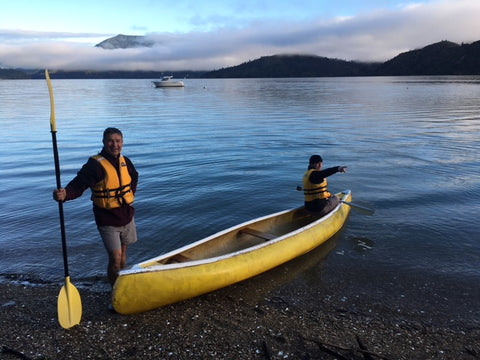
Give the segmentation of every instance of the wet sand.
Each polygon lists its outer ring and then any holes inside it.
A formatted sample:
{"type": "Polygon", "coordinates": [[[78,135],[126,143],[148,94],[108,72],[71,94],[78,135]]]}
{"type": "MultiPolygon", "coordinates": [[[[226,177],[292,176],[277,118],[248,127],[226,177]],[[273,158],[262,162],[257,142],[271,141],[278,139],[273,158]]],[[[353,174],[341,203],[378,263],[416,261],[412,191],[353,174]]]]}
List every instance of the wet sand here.
{"type": "Polygon", "coordinates": [[[91,291],[87,283],[71,280],[79,289],[83,306],[83,316],[80,324],[69,330],[62,329],[57,322],[57,297],[62,284],[42,284],[34,286],[17,281],[0,283],[0,359],[269,359],[480,359],[480,287],[478,283],[448,279],[441,276],[427,278],[414,274],[379,273],[360,261],[348,267],[340,262],[329,262],[327,266],[321,261],[312,267],[309,261],[318,261],[319,253],[303,257],[255,278],[199,297],[141,314],[125,316],[109,312],[110,295],[108,291],[91,291]]]}

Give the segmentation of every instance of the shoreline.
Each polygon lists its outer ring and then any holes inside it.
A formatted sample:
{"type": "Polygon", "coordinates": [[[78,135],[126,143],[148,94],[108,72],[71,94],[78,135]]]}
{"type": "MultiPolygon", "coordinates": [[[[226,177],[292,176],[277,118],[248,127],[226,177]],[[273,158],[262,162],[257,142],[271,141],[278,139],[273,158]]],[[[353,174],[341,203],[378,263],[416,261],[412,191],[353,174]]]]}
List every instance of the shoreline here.
{"type": "Polygon", "coordinates": [[[110,291],[102,291],[105,279],[96,279],[93,290],[88,288],[89,282],[73,282],[79,289],[82,300],[83,314],[81,323],[70,330],[62,329],[57,320],[57,298],[62,284],[41,284],[33,286],[21,281],[0,282],[0,359],[148,359],[234,359],[364,359],[367,355],[374,359],[480,359],[480,313],[478,305],[480,298],[480,286],[439,276],[424,276],[416,274],[375,273],[375,269],[358,259],[348,259],[349,265],[342,264],[345,260],[326,259],[323,250],[309,254],[254,278],[198,297],[141,314],[125,316],[109,312],[110,291]]]}

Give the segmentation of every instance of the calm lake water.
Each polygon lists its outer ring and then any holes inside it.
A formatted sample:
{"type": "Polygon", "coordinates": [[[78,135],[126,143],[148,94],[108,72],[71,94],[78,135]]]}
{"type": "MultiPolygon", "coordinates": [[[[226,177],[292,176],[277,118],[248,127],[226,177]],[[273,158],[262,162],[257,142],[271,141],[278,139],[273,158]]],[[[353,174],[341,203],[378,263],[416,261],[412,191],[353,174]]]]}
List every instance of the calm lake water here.
{"type": "MultiPolygon", "coordinates": [[[[148,80],[58,80],[52,75],[56,104],[58,139],[63,186],[70,181],[88,157],[101,149],[102,131],[109,126],[119,127],[124,133],[124,154],[133,160],[141,176],[135,205],[139,240],[129,251],[129,264],[158,255],[241,222],[303,204],[303,194],[297,190],[311,154],[320,153],[326,166],[348,165],[348,173],[331,176],[328,188],[333,192],[352,188],[355,203],[376,209],[375,216],[368,216],[352,211],[349,221],[328,256],[328,260],[347,267],[361,260],[379,272],[415,272],[469,280],[478,287],[480,276],[479,207],[480,199],[480,77],[417,77],[187,80],[185,89],[155,89],[148,80]]],[[[50,105],[46,82],[41,80],[23,81],[2,80],[0,84],[0,167],[3,190],[0,199],[0,275],[23,275],[48,281],[63,281],[63,263],[57,204],[52,199],[55,179],[49,119],[50,105]]],[[[94,223],[89,193],[64,205],[65,212],[70,274],[76,280],[105,275],[107,257],[94,223]]]]}

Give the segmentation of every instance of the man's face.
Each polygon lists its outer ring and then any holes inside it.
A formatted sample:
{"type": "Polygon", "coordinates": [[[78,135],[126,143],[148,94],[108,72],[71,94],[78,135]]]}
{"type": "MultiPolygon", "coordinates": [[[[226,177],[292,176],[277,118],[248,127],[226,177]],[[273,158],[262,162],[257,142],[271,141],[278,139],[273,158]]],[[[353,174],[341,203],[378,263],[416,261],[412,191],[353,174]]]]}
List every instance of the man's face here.
{"type": "Polygon", "coordinates": [[[118,157],[121,153],[123,145],[123,137],[119,134],[113,133],[115,134],[110,134],[103,140],[104,147],[107,152],[115,157],[118,157]]]}

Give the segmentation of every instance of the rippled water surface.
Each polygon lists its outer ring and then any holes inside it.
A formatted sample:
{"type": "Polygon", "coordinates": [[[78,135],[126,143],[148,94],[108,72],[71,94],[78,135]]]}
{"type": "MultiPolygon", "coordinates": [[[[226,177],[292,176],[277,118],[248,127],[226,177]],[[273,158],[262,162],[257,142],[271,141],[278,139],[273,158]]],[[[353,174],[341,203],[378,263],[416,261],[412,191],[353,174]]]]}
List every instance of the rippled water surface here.
{"type": "MultiPolygon", "coordinates": [[[[329,261],[343,261],[347,267],[350,259],[362,258],[380,271],[414,271],[480,279],[479,207],[480,197],[479,149],[480,145],[480,77],[449,77],[187,80],[185,89],[156,89],[146,80],[57,80],[52,76],[56,105],[58,138],[63,186],[71,179],[89,156],[100,151],[103,128],[117,126],[125,133],[124,154],[132,158],[141,176],[135,205],[139,242],[130,248],[130,263],[152,257],[243,221],[299,205],[303,202],[302,194],[296,190],[312,153],[322,154],[326,166],[348,165],[348,174],[337,174],[329,179],[330,191],[353,189],[354,202],[376,209],[374,217],[352,212],[349,221],[331,251],[329,261]]],[[[50,198],[55,182],[49,118],[50,106],[46,82],[41,80],[23,81],[1,80],[0,85],[0,167],[3,190],[0,199],[0,274],[26,274],[48,280],[60,280],[64,277],[57,204],[50,198]]],[[[104,275],[107,258],[95,226],[88,193],[81,198],[65,204],[65,212],[70,273],[75,278],[104,275]]]]}

